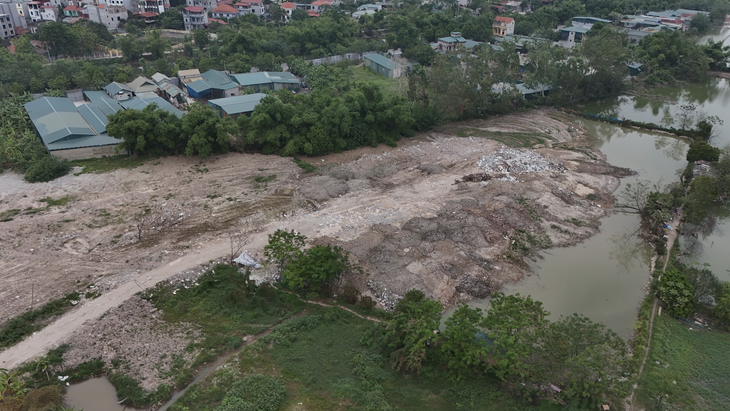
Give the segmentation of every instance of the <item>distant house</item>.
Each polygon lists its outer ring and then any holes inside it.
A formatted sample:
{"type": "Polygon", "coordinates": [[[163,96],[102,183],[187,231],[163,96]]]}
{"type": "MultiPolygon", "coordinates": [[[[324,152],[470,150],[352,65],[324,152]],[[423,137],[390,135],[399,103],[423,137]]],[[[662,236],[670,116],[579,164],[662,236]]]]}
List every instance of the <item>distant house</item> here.
{"type": "Polygon", "coordinates": [[[503,37],[514,34],[515,22],[514,18],[499,16],[495,18],[492,26],[493,30],[493,35],[499,37],[503,37]]]}
{"type": "Polygon", "coordinates": [[[115,82],[113,82],[104,87],[104,91],[111,97],[118,101],[126,100],[134,96],[133,92],[126,84],[115,82]]]}
{"type": "Polygon", "coordinates": [[[632,62],[626,63],[626,65],[629,70],[629,75],[632,76],[636,76],[640,74],[642,72],[643,64],[634,61],[632,62]]]}
{"type": "Polygon", "coordinates": [[[177,76],[180,81],[181,87],[185,88],[188,83],[201,79],[201,75],[199,69],[192,69],[188,70],[178,70],[177,76]]]}
{"type": "Polygon", "coordinates": [[[131,109],[142,110],[146,107],[152,104],[156,104],[158,108],[168,112],[180,118],[182,117],[183,113],[172,105],[169,102],[158,96],[152,97],[136,97],[119,103],[125,109],[131,109]]]}
{"type": "Polygon", "coordinates": [[[210,11],[216,8],[217,2],[216,0],[186,0],[186,5],[190,7],[203,7],[205,11],[210,11]]]}
{"type": "Polygon", "coordinates": [[[224,3],[220,3],[216,8],[211,11],[211,15],[213,18],[224,19],[229,19],[234,18],[239,16],[239,9],[224,3]]]}
{"type": "Polygon", "coordinates": [[[100,4],[96,6],[87,4],[85,7],[85,13],[89,16],[89,20],[102,24],[109,30],[112,31],[117,29],[121,23],[127,19],[128,15],[126,7],[122,6],[112,6],[104,4],[100,4]]]}
{"type": "Polygon", "coordinates": [[[280,4],[280,7],[285,14],[285,18],[287,21],[291,20],[292,15],[293,11],[298,7],[293,3],[289,2],[284,2],[280,4]]]}
{"type": "Polygon", "coordinates": [[[239,96],[239,85],[231,80],[225,73],[215,70],[210,70],[201,74],[201,79],[186,84],[189,97],[190,96],[197,99],[204,98],[222,98],[235,96],[239,96]]]}
{"type": "Polygon", "coordinates": [[[482,43],[477,41],[465,39],[460,32],[453,32],[449,34],[451,36],[439,38],[436,44],[436,49],[445,52],[454,51],[460,48],[470,49],[482,43]]]}
{"type": "Polygon", "coordinates": [[[252,14],[259,16],[263,15],[265,12],[265,8],[263,5],[262,0],[243,0],[232,5],[237,8],[239,12],[239,15],[252,14]]]}
{"type": "Polygon", "coordinates": [[[186,104],[185,94],[177,85],[179,80],[169,78],[165,75],[161,73],[155,73],[152,77],[152,79],[159,88],[154,92],[161,97],[175,105],[181,105],[186,104]]]}
{"type": "Polygon", "coordinates": [[[403,73],[403,69],[401,65],[379,54],[371,54],[363,57],[363,61],[365,66],[389,78],[397,78],[401,77],[403,73]]]}
{"type": "Polygon", "coordinates": [[[573,48],[576,44],[580,44],[584,35],[590,30],[589,28],[574,26],[576,27],[568,27],[561,29],[558,44],[563,47],[569,49],[573,48]]]}
{"type": "Polygon", "coordinates": [[[241,115],[250,115],[259,103],[261,99],[267,97],[267,94],[261,93],[252,94],[218,99],[209,100],[208,103],[212,108],[218,112],[221,117],[225,117],[229,116],[235,118],[241,115]]]}
{"type": "Polygon", "coordinates": [[[645,37],[650,35],[654,32],[648,31],[632,30],[628,30],[627,33],[627,37],[630,43],[638,43],[645,37]]]}
{"type": "Polygon", "coordinates": [[[135,80],[127,84],[128,88],[137,96],[143,95],[146,93],[153,93],[159,88],[157,84],[152,80],[148,78],[142,76],[138,76],[135,80]]]}
{"type": "Polygon", "coordinates": [[[105,155],[113,155],[115,147],[123,141],[106,135],[107,115],[98,107],[92,103],[77,106],[67,98],[43,97],[27,103],[24,106],[37,132],[45,146],[52,155],[67,159],[76,159],[98,157],[105,155]]]}
{"type": "Polygon", "coordinates": [[[183,12],[183,19],[186,32],[197,29],[204,29],[208,24],[208,17],[206,11],[204,7],[199,6],[197,7],[186,7],[183,12]]]}
{"type": "Polygon", "coordinates": [[[592,17],[572,17],[572,25],[575,27],[581,27],[585,28],[589,30],[593,27],[593,25],[597,23],[609,24],[612,22],[609,20],[592,17]]]}
{"type": "Polygon", "coordinates": [[[293,91],[299,91],[300,83],[298,79],[292,74],[288,72],[259,72],[255,73],[232,74],[230,76],[235,82],[239,84],[242,89],[250,89],[257,92],[264,90],[274,90],[287,89],[293,91]]]}

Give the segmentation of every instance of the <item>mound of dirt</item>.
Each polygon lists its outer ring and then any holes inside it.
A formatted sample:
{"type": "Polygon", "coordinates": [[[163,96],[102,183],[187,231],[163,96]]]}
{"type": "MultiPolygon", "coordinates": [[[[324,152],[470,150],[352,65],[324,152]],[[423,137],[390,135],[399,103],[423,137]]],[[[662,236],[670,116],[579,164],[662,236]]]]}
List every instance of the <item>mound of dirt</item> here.
{"type": "Polygon", "coordinates": [[[351,189],[345,181],[328,176],[318,176],[306,179],[298,191],[305,197],[318,202],[325,201],[346,194],[351,189]]]}

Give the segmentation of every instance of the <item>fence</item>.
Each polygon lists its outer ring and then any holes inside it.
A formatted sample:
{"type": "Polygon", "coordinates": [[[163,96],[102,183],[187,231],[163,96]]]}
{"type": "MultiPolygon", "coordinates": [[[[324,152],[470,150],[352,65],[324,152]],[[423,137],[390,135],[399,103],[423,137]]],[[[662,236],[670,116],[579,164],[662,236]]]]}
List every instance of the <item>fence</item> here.
{"type": "Polygon", "coordinates": [[[330,65],[335,64],[341,61],[363,60],[364,56],[372,54],[378,54],[374,51],[368,51],[370,52],[354,53],[348,53],[341,55],[330,56],[316,59],[309,60],[305,60],[305,61],[314,65],[320,65],[325,64],[330,65]]]}

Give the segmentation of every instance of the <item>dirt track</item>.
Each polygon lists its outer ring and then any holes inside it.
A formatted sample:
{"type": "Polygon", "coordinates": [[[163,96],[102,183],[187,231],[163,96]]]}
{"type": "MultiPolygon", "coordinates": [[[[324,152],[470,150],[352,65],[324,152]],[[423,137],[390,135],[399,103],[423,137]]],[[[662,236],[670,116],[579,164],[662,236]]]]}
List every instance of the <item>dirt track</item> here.
{"type": "Polygon", "coordinates": [[[97,175],[71,175],[50,183],[29,185],[13,174],[0,175],[0,212],[31,207],[40,211],[18,213],[12,220],[0,223],[0,324],[30,308],[29,290],[34,283],[36,306],[75,290],[86,290],[89,285],[102,292],[101,297],[83,302],[69,313],[15,347],[0,353],[0,368],[10,368],[36,356],[73,335],[85,321],[97,319],[108,309],[118,306],[143,288],[229,253],[228,232],[247,232],[246,250],[259,254],[270,232],[278,228],[295,229],[318,242],[336,242],[353,252],[371,275],[367,279],[354,279],[363,292],[370,292],[386,306],[393,298],[383,298],[384,288],[397,295],[416,287],[448,304],[486,295],[504,284],[519,281],[527,271],[523,260],[542,247],[571,245],[598,232],[598,220],[613,202],[611,194],[626,171],[607,166],[599,153],[589,148],[586,133],[565,122],[556,111],[538,111],[456,124],[404,141],[398,148],[372,147],[307,160],[321,167],[316,174],[306,175],[289,159],[271,156],[232,154],[209,159],[203,163],[188,158],[169,158],[150,162],[138,168],[97,175]],[[486,172],[476,164],[480,158],[503,148],[502,142],[514,145],[523,142],[534,144],[535,153],[566,168],[515,175],[512,182],[491,171],[489,180],[454,183],[466,176],[486,172]],[[72,197],[67,205],[48,207],[38,199],[72,197]],[[140,213],[147,209],[156,220],[142,223],[140,213]],[[143,224],[142,239],[138,239],[138,224],[143,224]]]}

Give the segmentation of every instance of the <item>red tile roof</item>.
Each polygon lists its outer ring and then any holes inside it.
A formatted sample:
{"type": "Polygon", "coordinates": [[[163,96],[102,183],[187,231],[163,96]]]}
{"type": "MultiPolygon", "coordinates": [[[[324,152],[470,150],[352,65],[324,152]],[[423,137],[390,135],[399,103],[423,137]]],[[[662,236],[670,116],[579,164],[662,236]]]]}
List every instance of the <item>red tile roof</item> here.
{"type": "Polygon", "coordinates": [[[514,19],[509,17],[499,16],[495,18],[495,21],[502,22],[508,24],[514,21],[514,19]]]}
{"type": "Polygon", "coordinates": [[[73,5],[69,5],[64,8],[64,11],[82,11],[83,9],[77,6],[73,5]]]}
{"type": "Polygon", "coordinates": [[[281,3],[280,7],[284,9],[295,9],[296,7],[297,6],[293,3],[289,2],[284,2],[282,3],[281,3]]]}
{"type": "Polygon", "coordinates": [[[144,13],[139,13],[139,16],[146,18],[150,18],[157,17],[158,15],[158,13],[152,12],[142,12],[144,13]]]}
{"type": "Polygon", "coordinates": [[[195,13],[203,12],[206,9],[203,7],[198,6],[196,7],[186,7],[184,10],[195,13]]]}
{"type": "Polygon", "coordinates": [[[42,6],[41,7],[41,8],[46,9],[52,9],[56,7],[52,5],[44,5],[42,6]]]}
{"type": "Polygon", "coordinates": [[[331,4],[331,3],[324,1],[319,0],[311,3],[311,5],[316,6],[332,5],[331,4]]]}
{"type": "Polygon", "coordinates": [[[227,25],[228,23],[222,20],[213,18],[211,18],[210,17],[209,22],[216,22],[223,25],[227,25]]]}
{"type": "Polygon", "coordinates": [[[226,4],[221,4],[217,7],[211,11],[213,12],[211,13],[219,13],[236,14],[239,12],[238,9],[226,4]]]}

